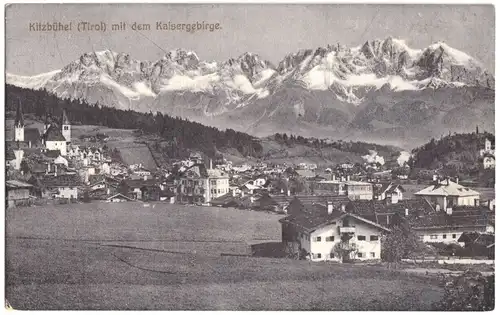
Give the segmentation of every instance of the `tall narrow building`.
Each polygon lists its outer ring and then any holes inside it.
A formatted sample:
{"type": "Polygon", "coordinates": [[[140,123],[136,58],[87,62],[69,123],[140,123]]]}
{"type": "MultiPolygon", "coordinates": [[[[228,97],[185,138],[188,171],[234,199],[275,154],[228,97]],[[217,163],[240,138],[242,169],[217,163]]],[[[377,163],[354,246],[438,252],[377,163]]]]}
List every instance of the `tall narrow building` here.
{"type": "Polygon", "coordinates": [[[69,120],[65,109],[63,109],[63,112],[61,122],[62,130],[62,134],[66,140],[67,143],[71,142],[71,124],[69,120]]]}
{"type": "Polygon", "coordinates": [[[14,141],[17,141],[24,142],[24,122],[22,110],[21,106],[21,102],[19,100],[18,106],[16,111],[16,115],[15,119],[14,128],[15,133],[14,137],[14,141]]]}

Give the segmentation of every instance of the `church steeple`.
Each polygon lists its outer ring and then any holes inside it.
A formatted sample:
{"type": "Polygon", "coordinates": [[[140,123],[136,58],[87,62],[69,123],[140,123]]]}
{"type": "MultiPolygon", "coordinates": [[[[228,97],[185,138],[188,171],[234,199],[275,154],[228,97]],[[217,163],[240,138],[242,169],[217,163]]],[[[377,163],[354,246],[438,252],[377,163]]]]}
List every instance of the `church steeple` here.
{"type": "Polygon", "coordinates": [[[24,122],[21,104],[20,100],[19,99],[18,106],[16,112],[16,116],[14,124],[14,129],[15,133],[14,137],[14,141],[19,141],[23,142],[24,140],[24,122]]]}
{"type": "Polygon", "coordinates": [[[24,127],[24,121],[23,117],[22,108],[20,100],[19,100],[16,112],[15,122],[15,126],[18,127],[18,126],[23,127],[24,127]]]}
{"type": "Polygon", "coordinates": [[[68,143],[71,142],[71,124],[69,120],[65,109],[63,109],[63,111],[61,121],[61,126],[62,130],[61,130],[64,137],[68,143]]]}

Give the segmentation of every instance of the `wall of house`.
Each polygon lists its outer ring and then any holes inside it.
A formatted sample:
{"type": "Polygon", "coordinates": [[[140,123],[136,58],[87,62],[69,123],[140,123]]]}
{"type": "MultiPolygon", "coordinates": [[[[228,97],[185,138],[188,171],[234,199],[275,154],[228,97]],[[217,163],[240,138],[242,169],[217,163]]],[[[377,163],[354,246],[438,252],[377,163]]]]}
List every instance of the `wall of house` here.
{"type": "MultiPolygon", "coordinates": [[[[341,236],[338,227],[342,225],[342,221],[337,221],[336,224],[331,224],[314,231],[309,236],[309,241],[306,235],[302,234],[300,239],[301,241],[301,246],[311,254],[311,261],[322,261],[326,260],[333,261],[338,261],[339,258],[333,251],[335,244],[341,242],[341,236]],[[333,241],[327,241],[327,237],[331,236],[334,237],[333,241]],[[316,255],[321,253],[321,258],[316,255]],[[321,240],[316,240],[319,236],[321,240]],[[333,257],[329,254],[334,253],[333,257]]],[[[381,247],[381,230],[364,222],[349,218],[350,222],[350,226],[355,226],[356,230],[349,243],[355,243],[358,249],[358,253],[356,259],[365,260],[376,259],[380,259],[381,247]],[[370,236],[376,236],[377,240],[370,241],[370,236]],[[358,240],[358,236],[364,236],[366,240],[358,240]]]]}
{"type": "Polygon", "coordinates": [[[438,205],[440,206],[440,209],[446,209],[446,208],[454,205],[457,206],[474,206],[476,202],[476,200],[480,199],[479,195],[472,195],[474,196],[458,197],[453,197],[447,196],[449,197],[441,196],[421,196],[425,199],[433,206],[438,205]]]}
{"type": "Polygon", "coordinates": [[[46,141],[46,148],[49,150],[59,150],[62,156],[66,156],[67,154],[67,149],[66,142],[62,141],[46,141]]]}
{"type": "Polygon", "coordinates": [[[229,178],[227,177],[222,177],[218,178],[209,178],[209,190],[208,192],[210,196],[210,200],[214,198],[216,198],[226,194],[229,192],[229,178]]]}
{"type": "Polygon", "coordinates": [[[351,199],[360,200],[372,200],[373,198],[373,189],[372,185],[357,185],[353,184],[355,185],[348,185],[347,188],[347,194],[351,199]]]}
{"type": "Polygon", "coordinates": [[[483,162],[483,167],[486,169],[490,168],[494,168],[495,166],[495,159],[491,157],[484,157],[483,162]]]}
{"type": "Polygon", "coordinates": [[[17,200],[21,200],[28,199],[30,194],[29,191],[29,189],[8,189],[7,192],[7,199],[16,201],[17,200]]]}
{"type": "Polygon", "coordinates": [[[73,198],[74,199],[78,198],[78,194],[77,189],[76,187],[71,188],[69,187],[59,187],[58,190],[58,194],[56,197],[60,198],[67,199],[73,198]]]}
{"type": "Polygon", "coordinates": [[[490,233],[494,233],[494,226],[489,225],[483,229],[477,228],[454,228],[452,231],[451,228],[445,229],[414,230],[415,232],[423,242],[430,243],[447,243],[445,244],[457,243],[462,246],[466,245],[462,242],[456,242],[464,232],[478,232],[482,233],[486,232],[490,233]]]}

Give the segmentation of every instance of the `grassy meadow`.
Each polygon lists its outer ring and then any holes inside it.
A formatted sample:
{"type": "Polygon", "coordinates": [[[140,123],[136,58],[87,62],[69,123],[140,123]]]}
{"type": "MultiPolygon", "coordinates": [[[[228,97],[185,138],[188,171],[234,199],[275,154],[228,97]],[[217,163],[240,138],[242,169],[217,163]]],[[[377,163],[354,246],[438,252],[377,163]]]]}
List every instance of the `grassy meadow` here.
{"type": "Polygon", "coordinates": [[[279,215],[231,209],[174,205],[155,203],[146,205],[138,202],[121,204],[96,203],[67,206],[33,207],[6,210],[6,297],[14,309],[24,310],[39,309],[102,309],[228,310],[430,310],[431,303],[441,298],[442,290],[433,280],[379,267],[299,261],[283,258],[248,257],[251,244],[278,242],[281,238],[279,215]]]}

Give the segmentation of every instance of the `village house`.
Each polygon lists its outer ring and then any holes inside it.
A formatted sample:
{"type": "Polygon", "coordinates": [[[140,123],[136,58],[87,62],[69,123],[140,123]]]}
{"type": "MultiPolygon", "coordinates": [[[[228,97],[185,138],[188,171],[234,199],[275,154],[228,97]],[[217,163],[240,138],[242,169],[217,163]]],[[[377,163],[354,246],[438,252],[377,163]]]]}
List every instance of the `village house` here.
{"type": "Polygon", "coordinates": [[[357,259],[361,260],[380,259],[381,249],[381,238],[383,234],[391,230],[367,219],[345,211],[345,203],[338,207],[329,202],[325,204],[309,204],[295,203],[294,207],[300,208],[296,210],[290,209],[291,214],[280,220],[282,227],[282,240],[285,251],[290,255],[294,255],[314,261],[323,261],[327,260],[340,261],[347,259],[357,259]],[[348,257],[341,257],[339,252],[335,250],[336,246],[352,249],[348,257]]]}
{"type": "Polygon", "coordinates": [[[461,185],[449,179],[446,179],[441,181],[436,180],[434,184],[425,188],[414,194],[417,197],[426,199],[431,204],[438,210],[443,209],[445,210],[454,206],[473,206],[478,204],[480,199],[480,193],[469,188],[461,185]]]}
{"type": "Polygon", "coordinates": [[[447,210],[441,210],[432,212],[424,216],[420,216],[411,218],[410,223],[412,228],[422,241],[430,243],[458,243],[463,246],[465,244],[458,242],[463,232],[494,233],[494,212],[487,207],[483,206],[455,206],[452,208],[447,208],[447,210]]]}
{"type": "Polygon", "coordinates": [[[41,182],[43,186],[47,189],[49,197],[57,199],[63,199],[76,200],[78,197],[78,189],[82,184],[78,175],[76,174],[56,174],[54,175],[46,175],[41,178],[41,182]]]}
{"type": "Polygon", "coordinates": [[[315,194],[327,194],[344,195],[348,196],[351,200],[373,200],[373,187],[371,183],[355,181],[350,180],[349,176],[348,176],[339,180],[327,180],[316,182],[314,182],[312,188],[315,194]]]}
{"type": "Polygon", "coordinates": [[[223,171],[218,169],[207,169],[204,164],[195,164],[182,173],[176,181],[176,182],[180,199],[178,201],[192,203],[209,203],[212,199],[217,198],[226,194],[229,193],[229,175],[223,171]]]}
{"type": "Polygon", "coordinates": [[[136,180],[132,179],[125,179],[120,183],[119,190],[120,193],[130,198],[145,201],[156,201],[160,200],[160,194],[161,188],[159,183],[157,180],[151,179],[146,180],[140,179],[136,180]]]}
{"type": "Polygon", "coordinates": [[[491,169],[495,168],[495,157],[493,154],[487,153],[485,154],[484,154],[482,158],[483,168],[486,169],[491,169]]]}
{"type": "Polygon", "coordinates": [[[377,183],[373,184],[373,188],[374,198],[372,199],[379,200],[383,200],[390,199],[392,203],[396,203],[403,199],[403,194],[405,191],[401,185],[390,182],[384,183],[377,183]]]}
{"type": "Polygon", "coordinates": [[[135,200],[131,198],[120,193],[118,193],[111,196],[106,199],[107,202],[124,202],[133,201],[135,200]]]}
{"type": "Polygon", "coordinates": [[[32,185],[27,183],[16,180],[6,180],[6,190],[7,194],[6,199],[6,206],[9,208],[18,206],[23,205],[29,205],[31,202],[30,192],[33,187],[32,185]]]}

